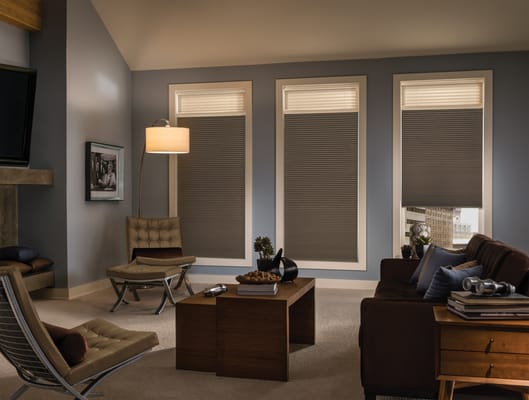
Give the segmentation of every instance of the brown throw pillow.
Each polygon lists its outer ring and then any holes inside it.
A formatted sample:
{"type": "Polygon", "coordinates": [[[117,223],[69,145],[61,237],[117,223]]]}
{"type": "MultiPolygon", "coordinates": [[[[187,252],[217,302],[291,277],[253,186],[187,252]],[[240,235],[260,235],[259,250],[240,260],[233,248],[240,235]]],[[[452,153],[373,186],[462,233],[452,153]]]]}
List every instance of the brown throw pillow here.
{"type": "Polygon", "coordinates": [[[32,269],[34,272],[42,270],[49,267],[53,265],[55,263],[51,260],[43,257],[38,257],[34,259],[29,263],[31,265],[32,269]]]}
{"type": "Polygon", "coordinates": [[[43,322],[44,325],[66,362],[71,366],[75,365],[83,361],[88,348],[87,342],[84,336],[78,332],[68,329],[60,327],[43,322]]]}
{"type": "Polygon", "coordinates": [[[462,270],[474,267],[478,265],[478,261],[476,260],[471,260],[473,261],[468,261],[464,263],[460,264],[456,266],[452,266],[452,268],[450,269],[457,270],[462,270]]]}

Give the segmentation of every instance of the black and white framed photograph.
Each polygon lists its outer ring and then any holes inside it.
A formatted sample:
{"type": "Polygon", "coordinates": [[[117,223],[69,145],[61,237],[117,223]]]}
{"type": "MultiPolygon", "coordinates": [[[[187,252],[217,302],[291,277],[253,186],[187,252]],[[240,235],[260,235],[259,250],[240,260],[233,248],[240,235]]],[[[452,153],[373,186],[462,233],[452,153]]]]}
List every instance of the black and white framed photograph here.
{"type": "Polygon", "coordinates": [[[94,142],[86,142],[86,200],[123,200],[124,172],[124,147],[118,146],[94,142]]]}

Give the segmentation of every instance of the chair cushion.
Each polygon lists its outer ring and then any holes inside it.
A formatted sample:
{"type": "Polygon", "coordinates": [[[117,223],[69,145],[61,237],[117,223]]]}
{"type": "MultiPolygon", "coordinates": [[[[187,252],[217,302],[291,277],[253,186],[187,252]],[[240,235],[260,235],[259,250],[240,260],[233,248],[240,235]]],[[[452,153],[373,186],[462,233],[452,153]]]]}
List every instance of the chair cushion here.
{"type": "Polygon", "coordinates": [[[88,348],[87,341],[81,333],[68,329],[43,322],[44,325],[51,337],[67,363],[71,366],[75,365],[83,361],[88,348]]]}
{"type": "Polygon", "coordinates": [[[129,216],[127,219],[127,238],[129,257],[132,261],[132,252],[134,248],[182,248],[182,243],[180,229],[180,221],[179,217],[161,218],[146,218],[129,216]]]}
{"type": "Polygon", "coordinates": [[[88,349],[83,362],[72,367],[70,371],[65,377],[69,383],[75,384],[104,370],[144,352],[159,344],[156,332],[146,332],[134,331],[121,328],[108,321],[101,319],[94,319],[72,329],[82,334],[85,338],[88,344],[88,349]]]}
{"type": "Polygon", "coordinates": [[[192,256],[184,256],[186,257],[164,258],[138,257],[136,259],[136,263],[139,264],[154,266],[175,266],[194,263],[196,261],[196,257],[192,256]]]}
{"type": "Polygon", "coordinates": [[[180,257],[183,255],[181,247],[167,247],[159,248],[154,247],[150,248],[134,248],[132,251],[132,261],[137,257],[165,258],[171,258],[180,257]]]}
{"type": "Polygon", "coordinates": [[[113,278],[118,278],[130,281],[139,281],[160,280],[175,276],[182,272],[182,268],[178,266],[155,266],[132,263],[128,264],[115,266],[107,268],[107,276],[113,278]]]}

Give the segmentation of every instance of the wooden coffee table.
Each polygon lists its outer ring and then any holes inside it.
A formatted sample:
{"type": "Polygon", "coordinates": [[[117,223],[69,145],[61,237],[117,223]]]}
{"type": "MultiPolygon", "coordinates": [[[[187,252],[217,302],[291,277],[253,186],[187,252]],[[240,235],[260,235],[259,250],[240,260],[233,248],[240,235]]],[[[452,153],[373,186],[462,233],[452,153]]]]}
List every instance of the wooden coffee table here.
{"type": "Polygon", "coordinates": [[[280,284],[278,294],[274,296],[241,296],[236,294],[236,285],[227,285],[228,292],[216,297],[205,297],[201,292],[176,303],[176,368],[215,372],[221,376],[279,380],[287,381],[289,377],[289,343],[315,344],[315,278],[298,278],[292,283],[280,284]]]}

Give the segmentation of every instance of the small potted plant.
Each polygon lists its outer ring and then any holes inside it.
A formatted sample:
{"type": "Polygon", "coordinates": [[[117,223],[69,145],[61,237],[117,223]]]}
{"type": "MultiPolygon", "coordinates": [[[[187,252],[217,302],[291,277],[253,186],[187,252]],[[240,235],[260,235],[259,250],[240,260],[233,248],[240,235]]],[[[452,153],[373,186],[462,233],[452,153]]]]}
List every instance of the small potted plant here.
{"type": "Polygon", "coordinates": [[[415,251],[417,255],[418,258],[422,258],[429,246],[432,242],[432,238],[429,236],[425,235],[423,236],[418,236],[415,240],[415,251]]]}
{"type": "Polygon", "coordinates": [[[254,242],[254,251],[258,253],[258,257],[257,262],[258,270],[262,270],[265,271],[269,270],[269,266],[273,260],[272,257],[274,254],[274,249],[271,242],[270,238],[266,236],[257,236],[254,242]]]}
{"type": "Polygon", "coordinates": [[[404,244],[406,245],[401,246],[401,254],[404,259],[410,259],[412,255],[413,250],[411,245],[404,244]]]}

